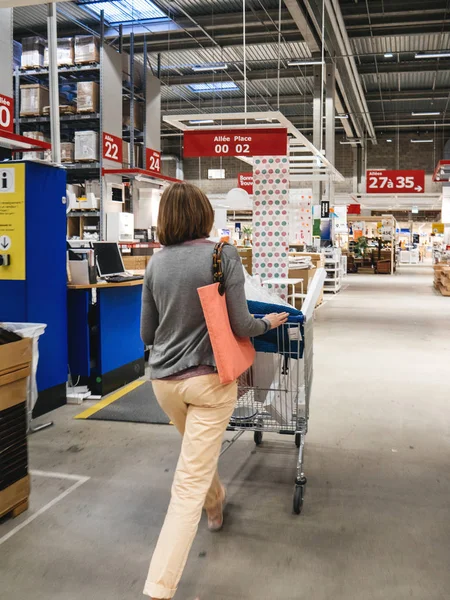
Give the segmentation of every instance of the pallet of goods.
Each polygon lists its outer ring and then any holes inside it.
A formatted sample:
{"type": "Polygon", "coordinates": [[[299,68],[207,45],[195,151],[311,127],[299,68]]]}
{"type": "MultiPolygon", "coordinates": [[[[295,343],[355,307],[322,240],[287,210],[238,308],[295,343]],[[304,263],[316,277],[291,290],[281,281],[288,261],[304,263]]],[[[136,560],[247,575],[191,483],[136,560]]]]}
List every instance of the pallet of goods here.
{"type": "Polygon", "coordinates": [[[44,51],[46,43],[45,39],[39,36],[34,36],[22,39],[21,69],[25,70],[32,69],[38,69],[44,67],[44,51]]]}
{"type": "Polygon", "coordinates": [[[20,117],[39,116],[43,114],[44,107],[49,105],[49,89],[39,84],[20,85],[20,117]]]}
{"type": "Polygon", "coordinates": [[[31,372],[32,344],[32,339],[19,339],[13,334],[0,330],[0,518],[8,515],[15,517],[27,510],[30,487],[28,468],[27,423],[27,383],[31,372]]]}
{"type": "Polygon", "coordinates": [[[89,64],[98,63],[100,60],[100,53],[99,40],[95,36],[89,35],[80,35],[75,37],[75,64],[89,64]]]}
{"type": "Polygon", "coordinates": [[[436,290],[440,291],[441,279],[442,272],[445,267],[447,267],[446,263],[437,263],[433,266],[434,272],[434,286],[436,290]]]}
{"type": "MultiPolygon", "coordinates": [[[[60,105],[59,110],[60,115],[72,115],[76,114],[75,106],[71,105],[67,105],[63,104],[64,105],[60,105]]],[[[50,113],[50,106],[45,106],[43,109],[43,115],[47,117],[50,113]]]]}
{"type": "Polygon", "coordinates": [[[439,290],[442,295],[445,296],[450,296],[450,265],[446,265],[440,272],[439,290]]]}

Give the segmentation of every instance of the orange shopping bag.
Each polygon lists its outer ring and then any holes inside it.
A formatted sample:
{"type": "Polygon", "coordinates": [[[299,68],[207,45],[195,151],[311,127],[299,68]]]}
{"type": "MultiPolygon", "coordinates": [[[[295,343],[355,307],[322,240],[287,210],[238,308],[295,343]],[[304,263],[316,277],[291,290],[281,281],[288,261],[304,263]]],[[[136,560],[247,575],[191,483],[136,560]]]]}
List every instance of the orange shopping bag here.
{"type": "Polygon", "coordinates": [[[232,331],[228,313],[224,288],[224,277],[221,267],[221,255],[224,244],[216,244],[213,257],[214,275],[214,284],[198,288],[198,292],[210,338],[220,381],[223,384],[231,383],[251,367],[255,358],[255,350],[249,338],[238,338],[232,331]]]}

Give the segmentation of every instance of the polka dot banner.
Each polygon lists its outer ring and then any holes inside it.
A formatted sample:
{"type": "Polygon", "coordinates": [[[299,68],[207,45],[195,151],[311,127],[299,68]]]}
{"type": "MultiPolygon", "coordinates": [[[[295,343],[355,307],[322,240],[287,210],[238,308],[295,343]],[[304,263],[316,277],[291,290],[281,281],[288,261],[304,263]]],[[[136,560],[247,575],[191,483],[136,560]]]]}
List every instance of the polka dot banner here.
{"type": "Polygon", "coordinates": [[[291,242],[302,243],[312,245],[312,228],[313,224],[312,213],[312,189],[291,189],[289,195],[289,238],[291,242]]]}
{"type": "MultiPolygon", "coordinates": [[[[270,278],[283,277],[288,277],[289,248],[289,161],[287,157],[254,157],[253,175],[254,179],[254,194],[258,199],[257,209],[253,214],[253,242],[257,249],[253,254],[253,274],[260,276],[262,280],[270,278]]],[[[278,294],[286,299],[287,290],[283,287],[277,290],[278,294]]]]}

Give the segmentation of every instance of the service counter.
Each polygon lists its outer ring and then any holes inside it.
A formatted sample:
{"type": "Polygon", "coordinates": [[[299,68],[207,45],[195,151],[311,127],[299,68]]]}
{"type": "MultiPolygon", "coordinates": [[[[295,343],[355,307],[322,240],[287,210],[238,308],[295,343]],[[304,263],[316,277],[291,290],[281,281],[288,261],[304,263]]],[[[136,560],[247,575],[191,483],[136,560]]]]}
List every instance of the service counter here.
{"type": "Polygon", "coordinates": [[[143,281],[130,281],[121,283],[110,283],[87,285],[68,285],[68,316],[69,364],[73,384],[88,385],[93,395],[105,395],[141,377],[145,373],[144,345],[140,337],[140,318],[143,281]]]}

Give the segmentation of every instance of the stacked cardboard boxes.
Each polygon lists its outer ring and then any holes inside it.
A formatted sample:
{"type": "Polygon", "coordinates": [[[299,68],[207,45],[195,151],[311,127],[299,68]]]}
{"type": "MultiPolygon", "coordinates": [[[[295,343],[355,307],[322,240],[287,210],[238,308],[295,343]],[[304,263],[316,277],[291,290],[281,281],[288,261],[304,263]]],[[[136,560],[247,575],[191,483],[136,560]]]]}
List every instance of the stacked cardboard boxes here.
{"type": "Polygon", "coordinates": [[[98,132],[90,130],[85,131],[79,131],[75,132],[75,161],[86,162],[99,161],[99,136],[98,132]]]}
{"type": "MultiPolygon", "coordinates": [[[[74,65],[74,37],[67,37],[65,38],[58,38],[57,43],[57,62],[58,66],[70,66],[74,65]]],[[[49,63],[48,45],[46,45],[44,51],[44,66],[48,67],[49,63]]]]}
{"type": "Polygon", "coordinates": [[[438,263],[434,265],[434,286],[436,290],[440,292],[444,296],[450,296],[450,265],[446,263],[438,263]]]}
{"type": "Polygon", "coordinates": [[[0,345],[0,518],[5,515],[10,514],[17,516],[27,509],[30,487],[28,471],[27,428],[27,385],[31,370],[32,348],[32,339],[24,339],[14,342],[0,345]]]}
{"type": "Polygon", "coordinates": [[[20,116],[26,117],[27,116],[39,116],[43,114],[44,107],[49,105],[49,89],[39,84],[20,85],[20,116]]]}
{"type": "Polygon", "coordinates": [[[41,68],[44,64],[44,51],[46,43],[45,39],[39,36],[32,36],[34,37],[23,38],[22,42],[21,69],[41,68]]]}
{"type": "Polygon", "coordinates": [[[75,51],[74,56],[76,64],[83,64],[98,63],[100,60],[99,39],[94,36],[90,35],[80,35],[75,37],[75,51]]]}
{"type": "Polygon", "coordinates": [[[149,261],[152,257],[150,255],[140,256],[122,256],[124,264],[126,270],[136,271],[145,270],[149,261]]]}
{"type": "MultiPolygon", "coordinates": [[[[324,256],[320,253],[291,252],[290,255],[300,257],[310,257],[313,267],[309,269],[289,269],[289,277],[303,279],[303,289],[304,293],[307,293],[310,284],[316,272],[317,268],[324,267],[324,256]]],[[[318,299],[316,306],[319,306],[323,301],[323,290],[318,299]]],[[[296,299],[296,308],[300,309],[302,303],[300,299],[296,299]]],[[[300,286],[297,286],[296,292],[300,293],[300,286]]]]}
{"type": "Polygon", "coordinates": [[[95,82],[77,82],[77,113],[96,113],[99,109],[99,85],[95,82]]]}
{"type": "Polygon", "coordinates": [[[252,275],[252,248],[248,247],[238,247],[237,249],[244,267],[249,274],[252,275]]]}

